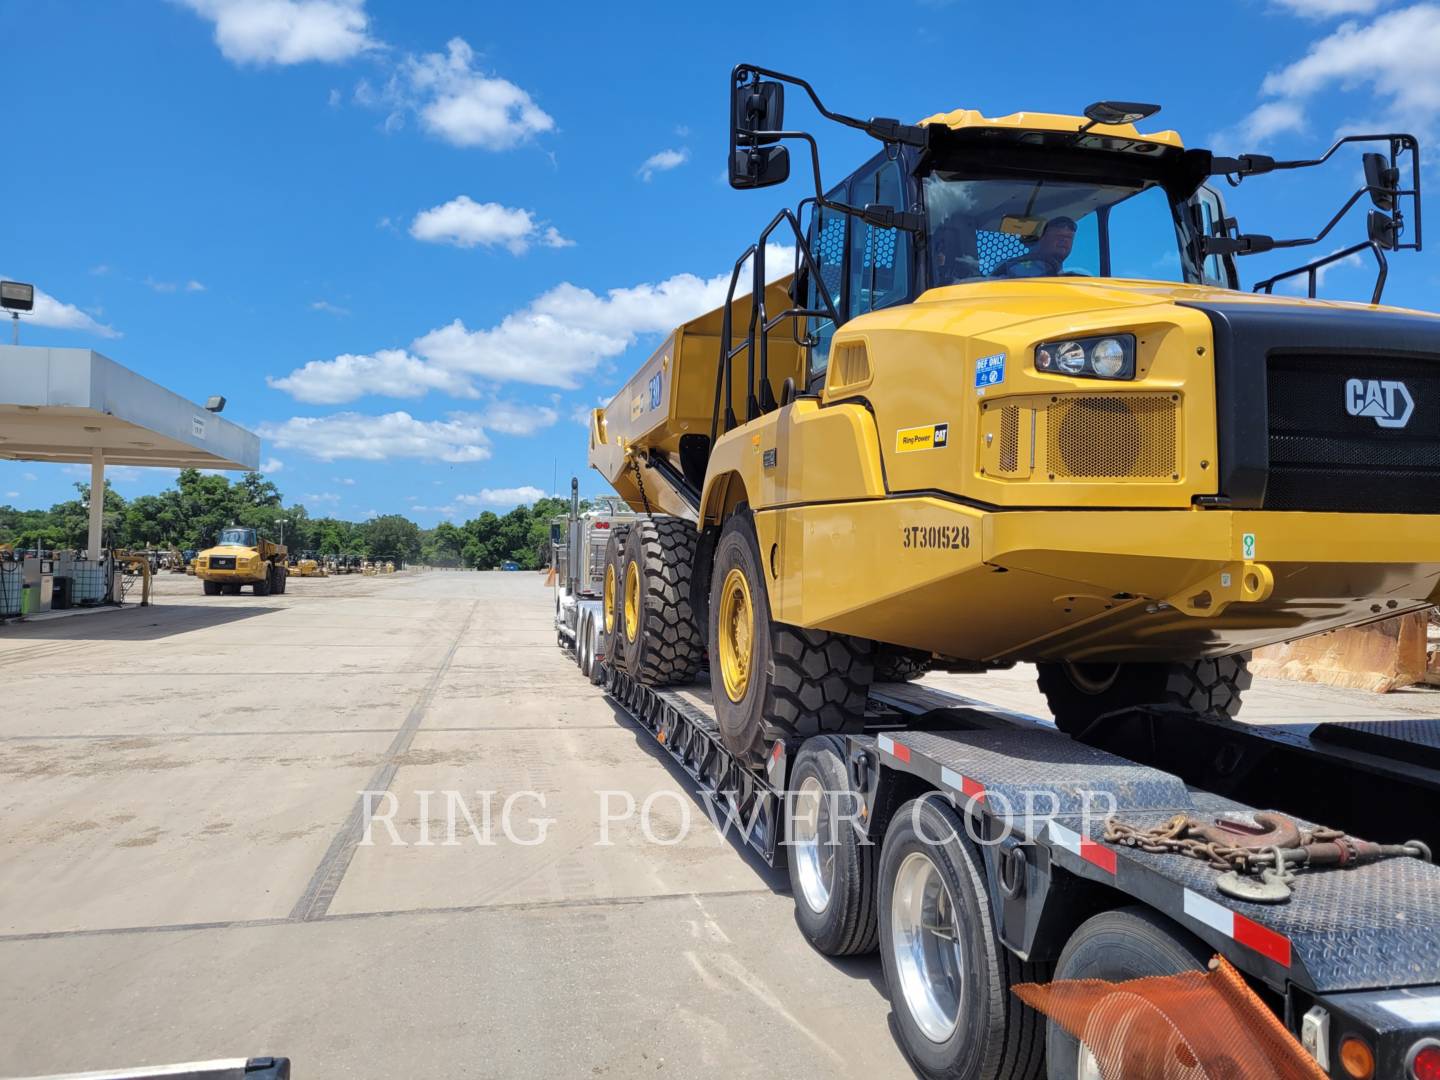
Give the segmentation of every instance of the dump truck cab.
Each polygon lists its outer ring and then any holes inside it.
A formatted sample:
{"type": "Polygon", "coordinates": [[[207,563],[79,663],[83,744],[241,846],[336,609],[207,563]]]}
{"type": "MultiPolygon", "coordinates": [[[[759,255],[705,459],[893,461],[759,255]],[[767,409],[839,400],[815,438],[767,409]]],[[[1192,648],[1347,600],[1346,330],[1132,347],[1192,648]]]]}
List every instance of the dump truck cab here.
{"type": "MultiPolygon", "coordinates": [[[[1125,102],[1096,102],[1081,114],[944,112],[913,125],[832,114],[802,79],[745,65],[732,74],[730,180],[736,188],[766,187],[789,176],[787,140],[809,141],[816,195],[777,215],[737,260],[725,306],[677,328],[591,425],[591,460],[635,510],[694,521],[695,541],[685,577],[694,631],[708,651],[719,720],[740,756],[759,757],[777,737],[852,726],[870,680],[914,676],[930,665],[965,671],[1034,661],[1057,721],[1071,731],[1134,705],[1233,715],[1248,681],[1245,656],[1255,647],[1427,607],[1440,591],[1440,317],[1380,306],[1389,253],[1420,248],[1418,144],[1407,134],[1347,136],[1314,161],[1227,158],[1137,126],[1159,107],[1125,102]],[[1320,165],[1353,143],[1380,147],[1363,155],[1365,182],[1316,236],[1287,239],[1240,231],[1211,181],[1241,178],[1320,165]],[[782,122],[785,85],[800,86],[824,116],[874,135],[883,148],[842,182],[823,189],[815,140],[782,122]],[[1369,204],[1364,240],[1241,291],[1237,257],[1323,242],[1353,207],[1369,204]],[[1369,304],[1325,302],[1313,295],[1326,265],[1362,253],[1376,260],[1377,282],[1369,304]],[[766,253],[786,241],[796,246],[790,276],[774,274],[766,253]],[[1272,295],[1287,278],[1306,285],[1309,296],[1272,295]]],[[[660,564],[634,547],[622,568],[643,594],[660,564]]],[[[675,637],[680,614],[657,630],[675,637]]]]}
{"type": "Polygon", "coordinates": [[[201,579],[205,594],[238,593],[244,585],[251,585],[258,596],[284,592],[287,578],[286,548],[259,536],[255,528],[239,526],[221,528],[217,545],[198,553],[193,563],[196,576],[201,579]]]}

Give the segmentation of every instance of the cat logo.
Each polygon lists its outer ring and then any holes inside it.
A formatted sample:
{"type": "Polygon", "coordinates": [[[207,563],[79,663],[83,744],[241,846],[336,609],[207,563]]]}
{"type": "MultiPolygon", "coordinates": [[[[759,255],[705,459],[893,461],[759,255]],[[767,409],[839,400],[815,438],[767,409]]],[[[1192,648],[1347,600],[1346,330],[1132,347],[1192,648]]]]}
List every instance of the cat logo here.
{"type": "Polygon", "coordinates": [[[1364,380],[1351,378],[1347,381],[1345,387],[1345,400],[1347,412],[1352,416],[1373,418],[1381,428],[1402,428],[1407,425],[1414,411],[1414,401],[1404,382],[1387,380],[1364,380]]]}

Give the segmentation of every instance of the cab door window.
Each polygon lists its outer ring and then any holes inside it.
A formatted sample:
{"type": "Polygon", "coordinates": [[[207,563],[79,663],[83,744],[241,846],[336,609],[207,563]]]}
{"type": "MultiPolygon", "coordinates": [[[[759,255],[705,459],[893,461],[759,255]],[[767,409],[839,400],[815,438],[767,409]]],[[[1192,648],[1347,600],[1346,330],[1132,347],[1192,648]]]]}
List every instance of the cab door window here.
{"type": "MultiPolygon", "coordinates": [[[[830,208],[818,208],[812,215],[807,239],[812,256],[819,270],[819,276],[842,321],[846,316],[844,289],[847,216],[830,208]]],[[[811,316],[808,321],[808,333],[818,343],[811,349],[809,370],[811,384],[823,377],[827,367],[831,340],[837,327],[834,321],[824,317],[811,316]]],[[[811,279],[804,302],[809,310],[824,310],[825,305],[816,281],[811,279]]],[[[842,188],[830,193],[829,198],[843,202],[844,192],[842,188]]]]}
{"type": "MultiPolygon", "coordinates": [[[[851,225],[849,261],[849,314],[853,316],[906,301],[910,298],[911,234],[903,230],[879,228],[857,218],[851,225]]],[[[850,202],[858,207],[879,203],[903,212],[908,207],[903,176],[898,162],[882,159],[858,172],[851,184],[850,202]]]]}

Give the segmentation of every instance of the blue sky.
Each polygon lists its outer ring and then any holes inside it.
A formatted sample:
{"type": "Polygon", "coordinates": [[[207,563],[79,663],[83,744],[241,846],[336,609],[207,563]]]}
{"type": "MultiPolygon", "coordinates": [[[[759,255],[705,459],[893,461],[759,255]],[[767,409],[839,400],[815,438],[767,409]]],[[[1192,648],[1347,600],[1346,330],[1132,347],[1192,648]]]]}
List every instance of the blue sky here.
{"type": "MultiPolygon", "coordinates": [[[[23,343],[90,347],[195,400],[224,393],[227,417],[262,433],[267,474],[313,514],[405,513],[424,524],[509,508],[577,472],[587,495],[605,488],[586,468],[582,411],[611,394],[673,324],[713,306],[731,262],[778,206],[804,195],[804,170],[782,190],[733,193],[723,181],[729,69],[741,59],[806,75],[836,110],[913,119],[950,108],[1076,112],[1100,97],[1164,103],[1148,127],[1178,129],[1189,144],[1308,157],[1346,130],[1402,128],[1428,139],[1440,102],[1440,6],[1357,0],[1235,0],[1185,12],[1171,4],[1108,4],[1102,18],[1081,4],[902,1],[880,8],[840,3],[771,6],[761,30],[736,19],[734,7],[662,4],[500,5],[382,0],[0,0],[0,74],[7,102],[0,190],[0,274],[36,283],[48,299],[22,329],[23,343]]],[[[1313,233],[1358,183],[1358,157],[1325,170],[1253,179],[1226,196],[1244,228],[1280,236],[1313,233]]],[[[0,461],[0,502],[37,508],[69,496],[81,469],[0,461]]],[[[819,120],[793,98],[788,120],[819,135],[827,185],[874,152],[868,138],[819,120]]],[[[1429,308],[1440,276],[1430,253],[1394,257],[1387,302],[1429,308]]],[[[127,498],[167,486],[171,473],[119,468],[111,476],[127,498]]],[[[1367,297],[1371,274],[1342,266],[1326,278],[1325,296],[1367,297]]],[[[1301,260],[1283,257],[1242,261],[1244,284],[1301,260]]],[[[1361,238],[1358,212],[1332,247],[1361,238]]]]}

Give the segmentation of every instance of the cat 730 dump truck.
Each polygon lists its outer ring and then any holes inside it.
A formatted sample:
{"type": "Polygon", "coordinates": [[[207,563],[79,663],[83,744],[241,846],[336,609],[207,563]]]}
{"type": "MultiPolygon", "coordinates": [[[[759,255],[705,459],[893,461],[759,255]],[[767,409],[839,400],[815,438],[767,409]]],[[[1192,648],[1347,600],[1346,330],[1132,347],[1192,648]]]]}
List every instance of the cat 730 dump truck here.
{"type": "Polygon", "coordinates": [[[218,544],[199,553],[193,562],[196,576],[202,580],[205,595],[238,594],[243,586],[251,585],[256,595],[284,594],[288,575],[286,562],[287,550],[284,546],[259,537],[255,528],[232,526],[221,530],[218,544]]]}
{"type": "Polygon", "coordinates": [[[650,686],[693,681],[707,656],[718,724],[736,756],[759,762],[776,739],[855,729],[871,684],[938,668],[973,671],[1034,661],[1058,725],[1072,732],[1134,705],[1225,715],[1239,709],[1249,649],[1427,607],[1440,589],[1440,317],[1380,306],[1388,253],[1421,247],[1418,147],[1411,135],[1348,136],[1312,162],[1186,149],[1176,132],[1138,130],[1158,106],[1101,101],[1079,116],[1029,112],[991,118],[963,108],[910,124],[830,113],[803,79],[743,66],[731,86],[731,186],[760,188],[788,177],[787,137],[809,140],[816,194],[776,216],[736,263],[725,305],[678,327],[590,425],[590,461],[643,518],[612,532],[603,653],[650,686]],[[1362,144],[1365,182],[1317,236],[1286,240],[1241,231],[1208,181],[1321,165],[1351,143],[1362,144]],[[823,191],[814,139],[781,122],[785,83],[801,87],[824,115],[872,134],[884,147],[843,181],[823,191]],[[1356,204],[1368,211],[1365,240],[1241,292],[1236,257],[1323,241],[1356,204]],[[1371,304],[1315,300],[1320,269],[1363,253],[1379,265],[1371,304]],[[766,247],[795,243],[791,275],[770,281],[766,247]]]}

